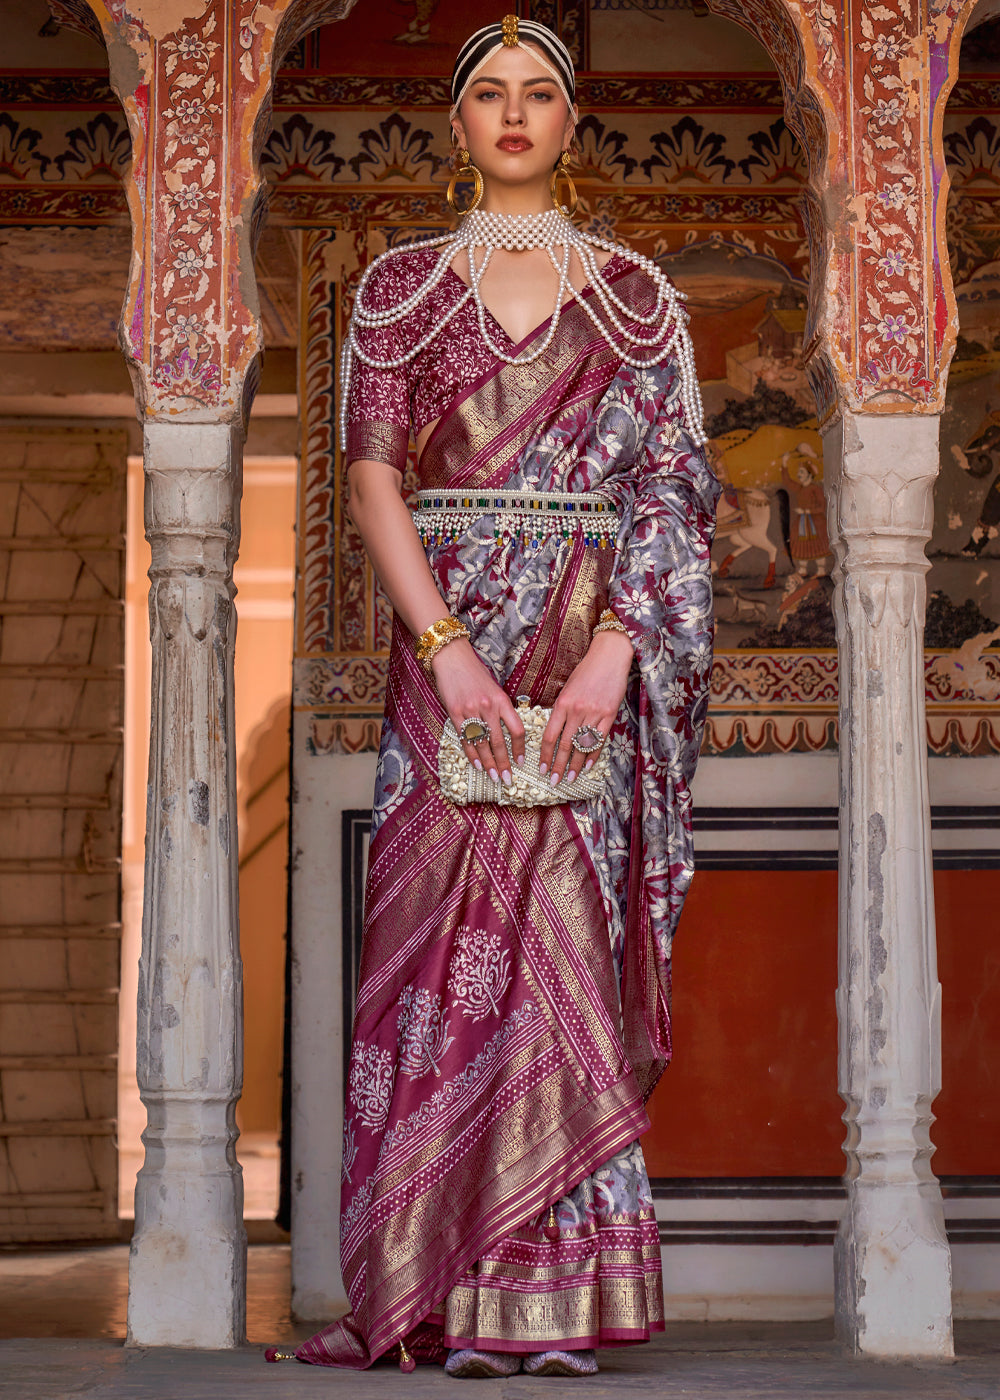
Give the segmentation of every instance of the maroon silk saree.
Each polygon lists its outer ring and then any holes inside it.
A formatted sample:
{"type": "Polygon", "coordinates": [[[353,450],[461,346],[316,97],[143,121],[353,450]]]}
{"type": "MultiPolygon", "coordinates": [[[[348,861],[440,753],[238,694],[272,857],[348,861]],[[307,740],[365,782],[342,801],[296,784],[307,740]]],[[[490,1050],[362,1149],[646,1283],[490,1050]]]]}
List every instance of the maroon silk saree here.
{"type": "MultiPolygon", "coordinates": [[[[658,1235],[638,1138],[648,1125],[644,1104],[670,1057],[670,943],[692,872],[689,793],[707,702],[712,633],[709,558],[717,486],[703,455],[686,434],[676,366],[670,359],[643,371],[624,365],[575,304],[546,354],[531,366],[499,364],[458,397],[436,427],[421,456],[421,487],[603,491],[622,521],[615,549],[552,536],[536,547],[495,532],[495,518],[485,514],[455,541],[428,546],[428,559],[448,607],[468,625],[477,653],[507,692],[550,706],[583,654],[601,611],[611,605],[629,630],[637,662],[610,738],[612,777],[603,800],[534,809],[450,805],[438,791],[437,751],[446,714],[405,627],[395,620],[370,846],[363,947],[345,1115],[341,1231],[343,1272],[352,1312],[297,1349],[303,1362],[363,1368],[405,1343],[419,1359],[438,1359],[449,1345],[521,1352],[642,1341],[664,1324],[658,1235]]],[[[636,272],[615,282],[641,311],[648,281],[636,272]]]]}

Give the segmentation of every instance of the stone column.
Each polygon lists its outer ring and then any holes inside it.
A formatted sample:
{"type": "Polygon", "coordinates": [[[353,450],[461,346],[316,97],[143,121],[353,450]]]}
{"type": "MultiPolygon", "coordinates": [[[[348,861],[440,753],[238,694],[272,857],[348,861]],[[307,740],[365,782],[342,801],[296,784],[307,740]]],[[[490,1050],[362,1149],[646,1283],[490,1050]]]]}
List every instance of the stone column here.
{"type": "Polygon", "coordinates": [[[233,661],[236,624],[232,571],[238,548],[242,441],[228,424],[148,422],[145,429],[145,522],[151,550],[152,729],[150,747],[142,956],[139,969],[137,1071],[141,1097],[147,1109],[146,1158],[137,1181],[128,1311],[128,1344],[228,1348],[245,1342],[246,1234],[243,1225],[243,1182],[235,1151],[235,1108],[242,1082],[242,978],[238,944],[238,864],[233,699],[233,661]]]}
{"type": "Polygon", "coordinates": [[[805,207],[812,273],[803,355],[826,433],[825,481],[838,564],[836,601],[841,695],[840,972],[840,1085],[845,1104],[848,1204],[835,1252],[837,1331],[856,1353],[877,1357],[951,1356],[950,1263],[940,1192],[930,1168],[932,1105],[939,1083],[939,993],[936,972],[923,684],[924,547],[930,532],[938,430],[958,321],[950,278],[944,211],[948,185],[942,141],[944,103],[957,73],[960,36],[975,0],[934,13],[915,7],[853,5],[839,0],[815,7],[790,0],[706,0],[759,36],[782,74],[787,124],[802,144],[809,168],[805,207]]]}
{"type": "Polygon", "coordinates": [[[269,128],[272,83],[282,52],[313,27],[346,15],[355,0],[203,0],[130,6],[98,0],[51,0],[55,17],[105,41],[111,81],[128,121],[133,156],[126,182],[133,227],[133,254],[120,331],[145,429],[147,529],[153,552],[150,612],[153,653],[153,688],[143,945],[139,973],[138,1080],[148,1114],[145,1164],[138,1177],[127,1333],[131,1344],[224,1348],[244,1342],[246,1254],[241,1173],[235,1157],[235,1106],[242,1078],[242,1010],[237,918],[237,848],[233,730],[233,565],[238,545],[241,436],[257,384],[262,337],[254,269],[254,243],[265,201],[258,157],[269,128]]]}
{"type": "Polygon", "coordinates": [[[839,1089],[845,1103],[847,1205],[834,1248],[837,1335],[858,1354],[948,1358],[952,1353],[951,1268],[940,1189],[930,1165],[932,1104],[940,1086],[940,986],[937,979],[924,698],[923,633],[928,562],[923,551],[932,527],[939,419],[929,414],[860,415],[844,410],[825,435],[825,471],[830,523],[837,557],[835,602],[840,663],[840,854],[839,1089]]]}

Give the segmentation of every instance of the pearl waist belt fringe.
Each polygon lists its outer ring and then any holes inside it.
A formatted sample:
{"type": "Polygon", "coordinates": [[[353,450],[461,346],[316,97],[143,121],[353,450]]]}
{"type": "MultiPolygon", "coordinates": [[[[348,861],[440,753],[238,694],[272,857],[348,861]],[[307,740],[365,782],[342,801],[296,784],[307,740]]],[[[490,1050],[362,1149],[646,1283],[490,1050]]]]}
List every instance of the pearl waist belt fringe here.
{"type": "Polygon", "coordinates": [[[612,503],[597,493],[529,492],[502,490],[453,492],[419,491],[413,517],[424,546],[453,543],[481,517],[494,517],[494,541],[519,540],[528,548],[537,548],[553,537],[568,539],[582,538],[584,544],[601,548],[613,546],[617,538],[620,521],[612,503]]]}

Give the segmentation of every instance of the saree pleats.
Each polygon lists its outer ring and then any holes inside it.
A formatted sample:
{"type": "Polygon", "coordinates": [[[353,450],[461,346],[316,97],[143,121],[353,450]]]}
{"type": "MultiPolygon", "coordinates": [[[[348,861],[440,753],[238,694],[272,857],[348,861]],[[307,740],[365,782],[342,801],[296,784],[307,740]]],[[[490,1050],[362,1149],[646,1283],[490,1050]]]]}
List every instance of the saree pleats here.
{"type": "Polygon", "coordinates": [[[684,435],[675,373],[668,363],[639,381],[572,307],[540,366],[501,366],[462,395],[431,436],[421,462],[422,485],[489,484],[552,490],[604,490],[624,522],[617,550],[552,536],[538,547],[497,533],[487,515],[458,539],[428,546],[428,560],[449,608],[466,622],[478,655],[508,693],[550,705],[589,646],[592,627],[609,600],[627,597],[637,667],[610,737],[612,777],[602,801],[523,810],[492,805],[455,808],[439,794],[436,758],[446,712],[416,659],[414,638],[395,620],[369,855],[364,936],[345,1112],[341,1230],[342,1266],[353,1313],[297,1349],[300,1360],[364,1368],[404,1340],[428,1358],[450,1344],[520,1351],[644,1340],[663,1320],[657,1229],[638,1137],[648,1125],[644,1102],[669,1056],[669,943],[691,871],[688,795],[711,659],[710,589],[707,585],[714,477],[684,435]],[[652,626],[667,628],[672,642],[653,653],[652,626]]]}
{"type": "Polygon", "coordinates": [[[487,1250],[450,1290],[441,1316],[444,1339],[449,1346],[520,1352],[542,1350],[556,1342],[565,1347],[587,1348],[641,1341],[664,1326],[658,1229],[637,1142],[590,1174],[555,1207],[558,1238],[547,1238],[546,1216],[529,1222],[487,1250]]]}

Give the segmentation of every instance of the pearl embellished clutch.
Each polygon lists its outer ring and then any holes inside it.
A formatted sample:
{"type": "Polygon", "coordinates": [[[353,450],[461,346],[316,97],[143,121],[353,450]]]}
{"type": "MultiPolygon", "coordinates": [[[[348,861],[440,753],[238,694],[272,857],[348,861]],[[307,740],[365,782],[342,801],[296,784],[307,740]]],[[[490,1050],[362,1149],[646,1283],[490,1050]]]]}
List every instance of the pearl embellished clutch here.
{"type": "MultiPolygon", "coordinates": [[[[449,802],[462,806],[481,803],[527,807],[595,800],[602,795],[608,781],[609,759],[607,742],[602,746],[592,766],[581,771],[571,783],[564,777],[556,786],[551,783],[549,775],[539,773],[540,753],[542,737],[551,715],[551,708],[542,706],[526,707],[522,705],[517,711],[525,726],[525,761],[523,767],[511,762],[512,781],[510,787],[491,779],[488,772],[477,770],[465,755],[458,733],[450,720],[445,723],[438,758],[439,779],[442,793],[449,802]]],[[[509,753],[511,749],[510,736],[504,730],[504,738],[509,753]]]]}

